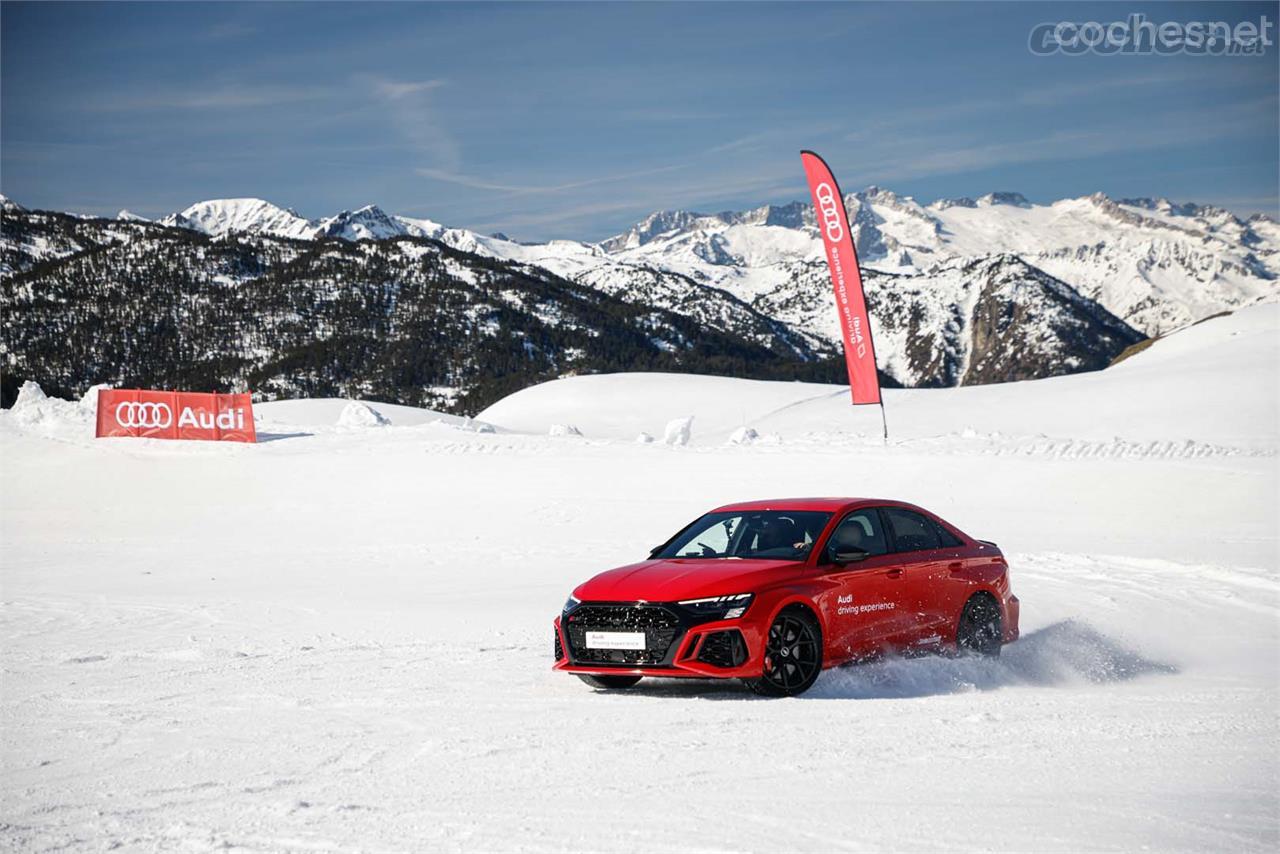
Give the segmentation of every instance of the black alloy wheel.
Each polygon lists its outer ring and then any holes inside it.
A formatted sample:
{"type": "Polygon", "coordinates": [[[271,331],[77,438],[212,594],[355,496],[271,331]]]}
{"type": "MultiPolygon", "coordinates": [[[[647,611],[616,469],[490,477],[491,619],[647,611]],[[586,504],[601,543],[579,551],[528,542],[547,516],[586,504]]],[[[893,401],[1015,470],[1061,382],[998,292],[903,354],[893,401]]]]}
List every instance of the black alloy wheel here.
{"type": "Polygon", "coordinates": [[[1001,614],[996,604],[989,596],[980,594],[973,597],[967,602],[960,618],[956,636],[957,642],[957,651],[962,655],[979,655],[987,657],[999,657],[1002,645],[1002,635],[1001,614]]]}
{"type": "Polygon", "coordinates": [[[746,681],[747,686],[756,693],[768,696],[795,696],[809,689],[819,676],[822,668],[822,653],[821,634],[816,620],[807,612],[800,609],[788,609],[779,614],[771,626],[767,637],[762,677],[746,681]]]}

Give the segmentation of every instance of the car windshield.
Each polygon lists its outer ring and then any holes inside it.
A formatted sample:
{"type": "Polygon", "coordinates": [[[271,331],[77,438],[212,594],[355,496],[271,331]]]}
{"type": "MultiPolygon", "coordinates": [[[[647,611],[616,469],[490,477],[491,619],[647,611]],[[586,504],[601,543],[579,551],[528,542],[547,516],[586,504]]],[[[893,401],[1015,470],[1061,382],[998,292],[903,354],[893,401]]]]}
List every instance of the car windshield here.
{"type": "Polygon", "coordinates": [[[719,512],[707,514],[685,529],[655,554],[655,558],[756,558],[801,561],[807,558],[821,532],[830,518],[830,512],[768,510],[749,512],[719,512]]]}

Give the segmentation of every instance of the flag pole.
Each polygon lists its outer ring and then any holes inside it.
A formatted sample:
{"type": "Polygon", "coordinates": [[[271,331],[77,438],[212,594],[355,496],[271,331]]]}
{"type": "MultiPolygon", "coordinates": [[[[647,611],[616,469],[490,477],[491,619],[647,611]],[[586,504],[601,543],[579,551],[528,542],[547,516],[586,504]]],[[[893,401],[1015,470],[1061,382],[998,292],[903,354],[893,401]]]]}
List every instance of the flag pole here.
{"type": "Polygon", "coordinates": [[[884,443],[887,445],[889,437],[888,433],[886,413],[884,403],[882,398],[879,404],[880,411],[881,411],[883,430],[883,435],[884,443]]]}

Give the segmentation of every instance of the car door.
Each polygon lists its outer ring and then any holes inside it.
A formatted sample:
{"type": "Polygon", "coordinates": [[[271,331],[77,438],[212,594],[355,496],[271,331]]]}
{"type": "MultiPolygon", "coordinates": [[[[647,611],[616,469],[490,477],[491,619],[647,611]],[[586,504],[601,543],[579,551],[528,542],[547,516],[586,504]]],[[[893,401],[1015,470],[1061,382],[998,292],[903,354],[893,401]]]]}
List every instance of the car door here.
{"type": "Polygon", "coordinates": [[[838,661],[872,656],[891,647],[897,624],[898,613],[906,601],[905,577],[898,556],[890,553],[881,518],[876,509],[868,508],[849,512],[837,525],[825,543],[820,557],[827,587],[817,598],[817,604],[823,612],[829,638],[827,648],[838,661]],[[864,559],[840,566],[832,560],[832,548],[855,547],[868,552],[864,559]]]}
{"type": "Polygon", "coordinates": [[[933,602],[939,611],[935,627],[948,644],[953,640],[961,612],[965,604],[974,591],[972,576],[974,570],[990,564],[989,557],[975,558],[967,544],[936,519],[932,519],[940,537],[940,549],[936,554],[940,565],[946,568],[945,578],[940,570],[936,576],[941,582],[940,589],[933,591],[934,597],[933,602]]]}
{"type": "Polygon", "coordinates": [[[904,573],[905,605],[900,611],[900,622],[896,627],[895,640],[902,649],[927,649],[940,645],[948,634],[946,627],[948,619],[947,596],[950,586],[952,556],[955,551],[943,548],[939,528],[933,520],[915,511],[899,507],[884,507],[881,512],[892,552],[898,557],[904,573]]]}

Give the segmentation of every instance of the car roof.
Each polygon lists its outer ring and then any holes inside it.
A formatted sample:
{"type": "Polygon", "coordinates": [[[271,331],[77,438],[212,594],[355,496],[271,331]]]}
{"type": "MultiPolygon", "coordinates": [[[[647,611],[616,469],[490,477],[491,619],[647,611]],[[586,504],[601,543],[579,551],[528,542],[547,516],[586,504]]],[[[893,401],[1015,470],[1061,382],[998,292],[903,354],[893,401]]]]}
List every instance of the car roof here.
{"type": "Polygon", "coordinates": [[[914,506],[901,501],[864,497],[809,497],[805,498],[793,498],[771,499],[734,503],[719,507],[710,512],[745,512],[769,510],[814,511],[835,512],[848,508],[867,505],[883,505],[914,506]]]}

